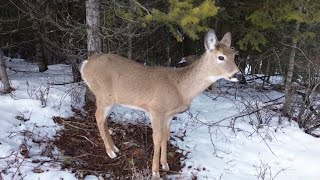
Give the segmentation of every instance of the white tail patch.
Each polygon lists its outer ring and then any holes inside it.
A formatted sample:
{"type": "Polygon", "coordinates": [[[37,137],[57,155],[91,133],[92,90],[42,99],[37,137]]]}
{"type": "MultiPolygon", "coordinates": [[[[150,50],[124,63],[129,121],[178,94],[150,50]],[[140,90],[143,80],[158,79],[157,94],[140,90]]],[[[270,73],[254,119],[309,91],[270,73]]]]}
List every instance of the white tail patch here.
{"type": "Polygon", "coordinates": [[[84,67],[88,61],[86,59],[84,62],[83,60],[80,71],[83,76],[83,71],[84,67]]]}
{"type": "Polygon", "coordinates": [[[83,62],[81,66],[80,71],[80,72],[82,76],[82,78],[90,89],[90,86],[87,81],[84,74],[83,70],[88,61],[86,60],[84,61],[83,62]]]}

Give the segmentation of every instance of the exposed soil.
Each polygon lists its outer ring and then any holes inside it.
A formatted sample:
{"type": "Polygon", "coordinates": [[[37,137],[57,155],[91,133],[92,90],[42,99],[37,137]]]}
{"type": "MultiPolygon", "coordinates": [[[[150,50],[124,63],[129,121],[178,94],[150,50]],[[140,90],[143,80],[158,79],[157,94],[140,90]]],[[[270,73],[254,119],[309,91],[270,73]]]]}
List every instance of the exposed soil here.
{"type": "MultiPolygon", "coordinates": [[[[65,127],[59,132],[54,144],[60,149],[63,154],[62,161],[62,168],[66,168],[78,173],[80,177],[87,174],[102,175],[106,178],[119,179],[140,179],[142,176],[147,177],[151,177],[151,164],[153,151],[152,134],[152,129],[147,125],[143,124],[121,123],[116,122],[109,118],[107,119],[107,123],[112,133],[112,137],[116,145],[120,150],[117,158],[111,159],[107,156],[104,145],[99,133],[94,116],[95,109],[94,105],[85,107],[87,112],[85,115],[76,110],[75,111],[75,116],[68,118],[54,117],[54,121],[59,124],[65,127]]],[[[180,149],[168,142],[168,163],[170,167],[170,172],[160,172],[162,177],[166,178],[168,174],[179,174],[184,165],[180,162],[187,157],[185,157],[180,149]]]]}

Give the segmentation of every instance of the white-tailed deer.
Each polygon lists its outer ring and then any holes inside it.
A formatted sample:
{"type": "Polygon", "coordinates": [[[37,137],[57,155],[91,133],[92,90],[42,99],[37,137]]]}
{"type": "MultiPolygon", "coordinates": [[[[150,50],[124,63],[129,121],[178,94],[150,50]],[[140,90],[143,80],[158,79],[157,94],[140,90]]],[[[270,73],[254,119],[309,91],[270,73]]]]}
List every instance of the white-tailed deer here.
{"type": "Polygon", "coordinates": [[[185,111],[191,103],[192,99],[198,95],[208,87],[212,83],[221,78],[236,82],[240,78],[241,74],[237,66],[234,61],[235,51],[230,47],[231,43],[231,34],[227,32],[219,43],[213,30],[209,30],[205,37],[204,42],[206,52],[202,55],[200,59],[189,66],[183,68],[151,67],[145,66],[115,54],[98,54],[91,57],[83,63],[81,71],[84,80],[96,97],[96,103],[97,109],[95,114],[98,127],[106,149],[106,151],[110,158],[115,158],[118,150],[110,136],[108,128],[105,122],[106,118],[114,105],[122,105],[141,109],[150,113],[151,121],[153,132],[153,139],[154,147],[152,167],[153,174],[152,175],[153,179],[159,179],[159,165],[161,161],[163,170],[169,170],[167,159],[167,142],[169,139],[169,132],[171,118],[177,113],[185,111]]]}
{"type": "MultiPolygon", "coordinates": [[[[197,55],[191,55],[183,57],[182,58],[180,62],[178,62],[179,67],[183,67],[188,66],[195,62],[201,58],[201,56],[197,55]]],[[[210,87],[211,88],[211,92],[213,93],[215,92],[216,84],[217,83],[212,83],[210,87]]]]}
{"type": "Polygon", "coordinates": [[[182,57],[181,61],[177,63],[180,64],[184,67],[185,66],[186,66],[190,65],[202,57],[198,55],[191,55],[183,57],[182,57]]]}

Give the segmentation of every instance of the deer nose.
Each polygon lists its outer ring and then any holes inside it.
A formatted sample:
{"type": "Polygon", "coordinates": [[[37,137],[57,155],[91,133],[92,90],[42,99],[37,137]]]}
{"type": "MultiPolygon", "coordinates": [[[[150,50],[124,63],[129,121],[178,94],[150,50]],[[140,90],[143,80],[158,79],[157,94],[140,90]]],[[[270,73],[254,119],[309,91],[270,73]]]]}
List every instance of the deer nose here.
{"type": "Polygon", "coordinates": [[[242,73],[240,72],[238,72],[234,74],[233,77],[237,79],[239,82],[242,78],[242,73]]]}

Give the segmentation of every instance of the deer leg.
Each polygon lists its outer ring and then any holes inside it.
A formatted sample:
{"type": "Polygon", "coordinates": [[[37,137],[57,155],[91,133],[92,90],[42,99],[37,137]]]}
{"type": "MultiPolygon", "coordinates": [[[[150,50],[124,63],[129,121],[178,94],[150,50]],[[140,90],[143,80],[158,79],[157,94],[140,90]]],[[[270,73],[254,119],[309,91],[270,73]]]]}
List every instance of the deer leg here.
{"type": "Polygon", "coordinates": [[[217,84],[213,83],[211,85],[211,92],[214,94],[216,90],[215,91],[216,87],[216,85],[217,84]]]}
{"type": "Polygon", "coordinates": [[[118,156],[114,153],[116,152],[119,152],[118,148],[115,146],[109,132],[109,130],[106,124],[106,116],[108,116],[112,108],[111,104],[110,106],[108,106],[104,109],[98,106],[95,114],[98,127],[99,131],[104,143],[108,156],[112,159],[116,157],[118,156]]]}
{"type": "Polygon", "coordinates": [[[154,150],[152,168],[152,179],[160,179],[159,169],[160,151],[161,145],[163,138],[163,132],[164,118],[161,117],[163,116],[155,115],[151,115],[151,121],[153,132],[153,138],[154,150]]]}
{"type": "Polygon", "coordinates": [[[168,171],[169,171],[169,166],[167,162],[167,142],[169,141],[170,133],[170,124],[171,120],[169,117],[165,123],[164,127],[163,128],[163,138],[161,144],[161,156],[160,160],[162,167],[163,170],[168,171]]]}

